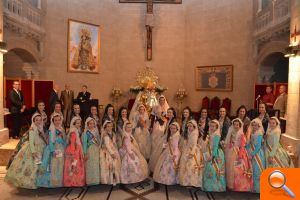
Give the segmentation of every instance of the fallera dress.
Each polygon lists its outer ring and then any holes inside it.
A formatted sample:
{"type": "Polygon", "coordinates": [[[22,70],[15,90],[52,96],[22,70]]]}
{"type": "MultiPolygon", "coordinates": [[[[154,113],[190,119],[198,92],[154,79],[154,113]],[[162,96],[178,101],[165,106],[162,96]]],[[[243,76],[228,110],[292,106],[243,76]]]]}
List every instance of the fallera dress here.
{"type": "Polygon", "coordinates": [[[10,166],[5,177],[5,181],[11,183],[17,187],[29,189],[36,189],[37,187],[36,180],[37,182],[37,176],[39,172],[41,159],[42,159],[43,152],[46,145],[46,140],[42,132],[35,128],[31,128],[29,131],[29,141],[26,141],[22,146],[22,147],[15,157],[10,166]],[[36,154],[36,158],[33,157],[33,154],[36,154]]]}
{"type": "Polygon", "coordinates": [[[173,185],[178,184],[178,177],[179,161],[181,154],[179,147],[180,133],[178,132],[171,136],[170,136],[169,140],[167,144],[165,144],[165,148],[160,156],[158,160],[154,171],[153,176],[154,181],[162,184],[169,185],[173,185]]]}
{"type": "Polygon", "coordinates": [[[85,156],[85,164],[86,184],[89,185],[96,185],[100,183],[100,154],[99,156],[100,139],[98,131],[96,129],[94,130],[87,130],[83,133],[82,138],[83,151],[85,156]]]}
{"type": "Polygon", "coordinates": [[[67,187],[80,187],[85,185],[85,177],[84,160],[83,151],[81,143],[80,138],[78,135],[78,132],[72,130],[69,134],[69,143],[66,148],[65,151],[64,175],[64,186],[67,187]]]}
{"type": "Polygon", "coordinates": [[[126,184],[130,184],[140,182],[148,178],[149,172],[148,166],[147,162],[141,153],[138,145],[131,133],[127,133],[124,129],[122,139],[122,145],[119,151],[121,159],[121,171],[120,175],[121,179],[121,183],[126,184]]]}
{"type": "Polygon", "coordinates": [[[120,178],[121,162],[119,153],[117,147],[116,141],[116,137],[115,133],[108,133],[105,131],[101,134],[103,134],[101,142],[100,155],[100,183],[103,184],[115,185],[119,183],[120,183],[120,178]],[[114,159],[112,155],[116,156],[115,157],[114,159]]]}

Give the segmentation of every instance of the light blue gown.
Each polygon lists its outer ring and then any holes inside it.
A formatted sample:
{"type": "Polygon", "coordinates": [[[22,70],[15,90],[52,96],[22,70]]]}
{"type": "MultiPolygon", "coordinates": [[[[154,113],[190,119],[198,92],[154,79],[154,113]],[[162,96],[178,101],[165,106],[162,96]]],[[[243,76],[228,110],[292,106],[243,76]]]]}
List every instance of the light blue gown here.
{"type": "Polygon", "coordinates": [[[251,137],[250,142],[247,146],[248,153],[252,156],[251,165],[252,163],[253,175],[252,173],[253,181],[253,189],[255,193],[260,193],[260,176],[262,172],[266,167],[265,155],[262,143],[263,143],[263,134],[259,134],[255,133],[257,134],[251,134],[251,137]]]}
{"type": "Polygon", "coordinates": [[[62,187],[63,185],[63,174],[64,168],[65,150],[66,144],[65,139],[65,135],[64,133],[57,130],[55,131],[57,132],[53,133],[50,130],[49,137],[49,146],[51,154],[50,159],[50,170],[51,174],[50,177],[50,181],[51,187],[62,187]],[[53,140],[54,134],[56,134],[55,137],[55,141],[51,141],[53,140]],[[61,155],[54,155],[55,152],[61,155]]]}
{"type": "Polygon", "coordinates": [[[210,139],[209,143],[210,147],[209,149],[208,147],[209,154],[214,158],[210,161],[206,161],[203,176],[203,189],[204,191],[213,192],[222,192],[226,191],[225,167],[225,158],[223,150],[221,149],[219,145],[221,137],[218,135],[213,135],[210,139]]]}
{"type": "Polygon", "coordinates": [[[47,145],[44,150],[43,154],[42,161],[39,172],[37,178],[37,186],[40,187],[46,187],[46,188],[50,187],[50,153],[51,155],[49,145],[47,145]]]}

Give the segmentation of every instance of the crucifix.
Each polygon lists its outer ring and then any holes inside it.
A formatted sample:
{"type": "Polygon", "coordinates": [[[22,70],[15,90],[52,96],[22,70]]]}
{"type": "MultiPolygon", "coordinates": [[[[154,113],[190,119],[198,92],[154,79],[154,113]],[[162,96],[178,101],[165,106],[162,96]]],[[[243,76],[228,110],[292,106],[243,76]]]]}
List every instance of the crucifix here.
{"type": "Polygon", "coordinates": [[[120,3],[147,3],[146,23],[145,25],[147,33],[146,34],[146,57],[147,61],[151,61],[152,59],[152,39],[153,39],[152,35],[154,26],[154,22],[153,5],[154,3],[171,4],[182,4],[182,0],[119,0],[120,3]]]}
{"type": "Polygon", "coordinates": [[[152,59],[152,30],[154,26],[154,22],[153,7],[153,0],[147,0],[147,6],[146,23],[146,27],[147,35],[146,33],[147,38],[146,47],[146,55],[147,61],[151,61],[152,59]]]}
{"type": "Polygon", "coordinates": [[[294,30],[295,31],[291,34],[290,38],[295,40],[293,41],[296,42],[297,40],[297,36],[299,36],[300,34],[299,30],[298,32],[297,29],[296,24],[294,30]]]}

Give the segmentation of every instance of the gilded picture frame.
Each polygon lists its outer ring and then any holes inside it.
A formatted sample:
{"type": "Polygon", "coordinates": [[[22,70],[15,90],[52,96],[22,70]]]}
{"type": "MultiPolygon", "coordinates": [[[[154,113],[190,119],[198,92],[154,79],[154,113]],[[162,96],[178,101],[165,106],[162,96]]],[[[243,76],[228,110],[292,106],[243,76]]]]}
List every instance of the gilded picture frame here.
{"type": "Polygon", "coordinates": [[[68,37],[67,60],[67,72],[90,73],[99,73],[100,67],[100,26],[95,24],[79,21],[80,20],[68,19],[68,37]]]}
{"type": "Polygon", "coordinates": [[[213,66],[200,66],[196,67],[195,72],[195,82],[196,90],[203,91],[232,91],[233,89],[233,65],[217,65],[213,66]]]}
{"type": "MultiPolygon", "coordinates": [[[[182,0],[153,0],[153,3],[160,3],[175,4],[182,4],[182,0]]],[[[147,0],[119,0],[119,3],[147,3],[147,0]]]]}

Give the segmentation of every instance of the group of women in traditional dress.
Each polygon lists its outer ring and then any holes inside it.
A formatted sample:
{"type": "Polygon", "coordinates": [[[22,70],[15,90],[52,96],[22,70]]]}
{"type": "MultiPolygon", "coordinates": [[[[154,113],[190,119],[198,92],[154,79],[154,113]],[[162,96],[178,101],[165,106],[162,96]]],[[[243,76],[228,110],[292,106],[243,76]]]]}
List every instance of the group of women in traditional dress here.
{"type": "MultiPolygon", "coordinates": [[[[112,185],[138,183],[148,178],[150,174],[155,182],[167,185],[176,185],[199,187],[204,191],[215,192],[233,191],[260,192],[260,176],[263,170],[268,167],[293,167],[290,157],[280,143],[281,128],[279,120],[275,117],[268,117],[268,123],[265,129],[263,118],[259,116],[251,121],[246,115],[246,107],[242,106],[237,110],[237,117],[230,121],[225,108],[220,108],[218,119],[209,119],[207,108],[201,109],[199,121],[194,120],[190,107],[183,108],[181,122],[177,121],[176,110],[169,106],[165,97],[160,95],[158,105],[153,107],[150,117],[146,106],[141,103],[135,103],[129,115],[129,111],[125,107],[120,108],[117,121],[115,120],[114,108],[111,104],[107,105],[101,124],[96,107],[91,107],[91,115],[83,122],[77,109],[71,121],[70,128],[66,133],[62,123],[61,107],[58,103],[50,118],[50,126],[47,127],[47,116],[44,111],[44,102],[39,102],[37,111],[32,117],[32,121],[27,140],[21,145],[8,169],[5,180],[17,187],[33,189],[40,187],[78,187],[87,185],[108,184],[112,185]]],[[[259,109],[266,116],[262,104],[259,109]]]]}

